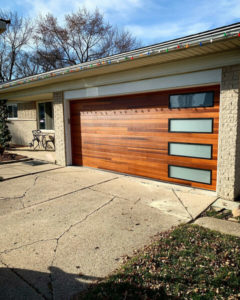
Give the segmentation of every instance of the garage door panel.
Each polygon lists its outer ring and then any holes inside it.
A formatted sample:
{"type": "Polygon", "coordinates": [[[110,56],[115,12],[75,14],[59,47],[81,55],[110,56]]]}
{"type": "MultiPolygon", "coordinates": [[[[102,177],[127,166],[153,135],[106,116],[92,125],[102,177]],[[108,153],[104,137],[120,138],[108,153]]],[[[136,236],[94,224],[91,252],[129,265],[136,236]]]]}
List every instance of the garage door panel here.
{"type": "MultiPolygon", "coordinates": [[[[219,86],[197,88],[185,90],[166,91],[157,93],[115,97],[104,99],[98,99],[71,101],[71,122],[72,144],[73,164],[81,165],[158,179],[187,185],[215,190],[216,186],[217,154],[219,99],[219,86]],[[169,98],[171,94],[197,92],[214,90],[214,107],[183,108],[169,108],[169,98]],[[172,119],[212,119],[212,132],[207,133],[181,132],[171,132],[169,125],[172,119]],[[212,157],[203,158],[169,155],[169,146],[170,142],[175,143],[212,145],[212,157]],[[169,165],[181,166],[183,170],[177,167],[170,169],[180,176],[192,176],[206,182],[210,177],[210,172],[201,172],[196,169],[211,170],[211,184],[191,181],[171,177],[169,171],[169,165]]],[[[197,123],[193,120],[193,124],[206,124],[201,121],[197,123]]],[[[187,121],[183,124],[192,123],[187,121]]]]}
{"type": "Polygon", "coordinates": [[[165,153],[157,153],[159,154],[144,152],[146,153],[132,152],[129,151],[124,154],[120,151],[114,151],[114,150],[110,153],[108,153],[108,157],[106,158],[106,152],[99,149],[94,150],[86,150],[79,154],[89,158],[92,157],[100,159],[106,159],[109,161],[116,162],[120,162],[126,164],[126,168],[131,164],[134,159],[134,165],[141,165],[146,167],[144,168],[152,168],[154,167],[159,168],[159,165],[163,166],[165,164],[175,165],[179,166],[196,168],[199,169],[209,169],[213,170],[217,168],[216,163],[212,160],[208,160],[204,159],[200,160],[196,158],[189,158],[175,157],[169,158],[166,150],[165,153]],[[148,159],[148,164],[147,167],[144,160],[148,159]],[[166,164],[166,160],[168,163],[166,164]]]}

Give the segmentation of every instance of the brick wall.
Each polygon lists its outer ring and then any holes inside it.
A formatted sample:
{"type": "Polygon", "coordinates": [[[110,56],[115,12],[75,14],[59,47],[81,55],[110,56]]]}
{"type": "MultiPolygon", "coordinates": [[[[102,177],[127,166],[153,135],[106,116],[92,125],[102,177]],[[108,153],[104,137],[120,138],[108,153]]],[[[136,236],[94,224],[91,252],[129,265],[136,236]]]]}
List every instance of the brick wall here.
{"type": "Polygon", "coordinates": [[[232,200],[240,196],[240,95],[239,91],[240,87],[240,65],[236,65],[222,68],[222,77],[220,99],[220,113],[219,136],[218,166],[218,173],[217,192],[219,196],[225,199],[232,200]]]}
{"type": "Polygon", "coordinates": [[[56,156],[56,160],[57,164],[64,166],[66,165],[65,141],[64,118],[63,97],[63,92],[57,92],[53,94],[54,121],[55,133],[55,142],[56,156]]]}

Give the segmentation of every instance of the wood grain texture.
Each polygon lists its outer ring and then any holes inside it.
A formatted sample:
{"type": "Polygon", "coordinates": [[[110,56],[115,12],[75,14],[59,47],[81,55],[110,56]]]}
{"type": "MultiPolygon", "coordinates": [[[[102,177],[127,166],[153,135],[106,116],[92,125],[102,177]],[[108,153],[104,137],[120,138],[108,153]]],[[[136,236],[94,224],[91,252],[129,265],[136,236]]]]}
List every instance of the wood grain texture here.
{"type": "Polygon", "coordinates": [[[211,87],[194,88],[126,96],[86,100],[75,100],[70,102],[71,120],[72,152],[73,164],[78,165],[111,170],[119,172],[141,176],[212,190],[216,190],[217,162],[219,118],[219,86],[209,86],[211,87]],[[214,107],[169,109],[169,94],[196,92],[202,91],[214,91],[214,107]],[[168,132],[168,121],[173,118],[214,118],[213,133],[174,133],[168,132]],[[168,155],[168,142],[195,143],[209,144],[213,145],[213,156],[211,160],[168,155]],[[172,165],[210,170],[212,171],[212,181],[211,185],[170,178],[168,176],[168,165],[172,165]]]}

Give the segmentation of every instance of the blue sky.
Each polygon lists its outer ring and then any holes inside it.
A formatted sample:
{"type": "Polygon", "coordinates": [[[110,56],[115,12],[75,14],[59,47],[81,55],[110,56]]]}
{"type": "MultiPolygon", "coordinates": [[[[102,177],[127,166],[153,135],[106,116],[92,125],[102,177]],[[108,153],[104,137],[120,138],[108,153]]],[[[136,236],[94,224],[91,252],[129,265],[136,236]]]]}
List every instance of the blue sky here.
{"type": "Polygon", "coordinates": [[[40,14],[44,14],[50,12],[62,19],[65,13],[69,13],[78,9],[79,7],[84,6],[90,10],[97,7],[105,14],[105,18],[112,24],[116,24],[123,28],[126,28],[141,40],[143,45],[148,45],[203,31],[237,22],[240,22],[240,0],[145,0],[1,0],[1,9],[16,11],[23,16],[33,18],[40,14]]]}

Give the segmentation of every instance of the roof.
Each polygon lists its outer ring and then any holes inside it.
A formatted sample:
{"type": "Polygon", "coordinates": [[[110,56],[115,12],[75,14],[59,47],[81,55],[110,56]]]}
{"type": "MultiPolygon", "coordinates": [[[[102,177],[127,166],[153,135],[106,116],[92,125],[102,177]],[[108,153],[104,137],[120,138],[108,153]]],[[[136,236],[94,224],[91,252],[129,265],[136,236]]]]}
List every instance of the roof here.
{"type": "Polygon", "coordinates": [[[4,32],[6,29],[6,24],[10,24],[10,20],[5,20],[0,18],[0,34],[4,32]]]}
{"type": "Polygon", "coordinates": [[[229,25],[180,38],[179,38],[160,43],[107,57],[84,63],[51,71],[44,73],[31,76],[5,83],[0,84],[0,92],[5,91],[26,88],[34,86],[47,85],[54,81],[55,82],[70,80],[77,77],[88,76],[103,74],[112,70],[118,71],[130,68],[130,64],[134,64],[135,67],[139,67],[147,64],[156,63],[161,63],[173,60],[222,51],[225,51],[238,48],[240,47],[240,22],[229,25]]]}

